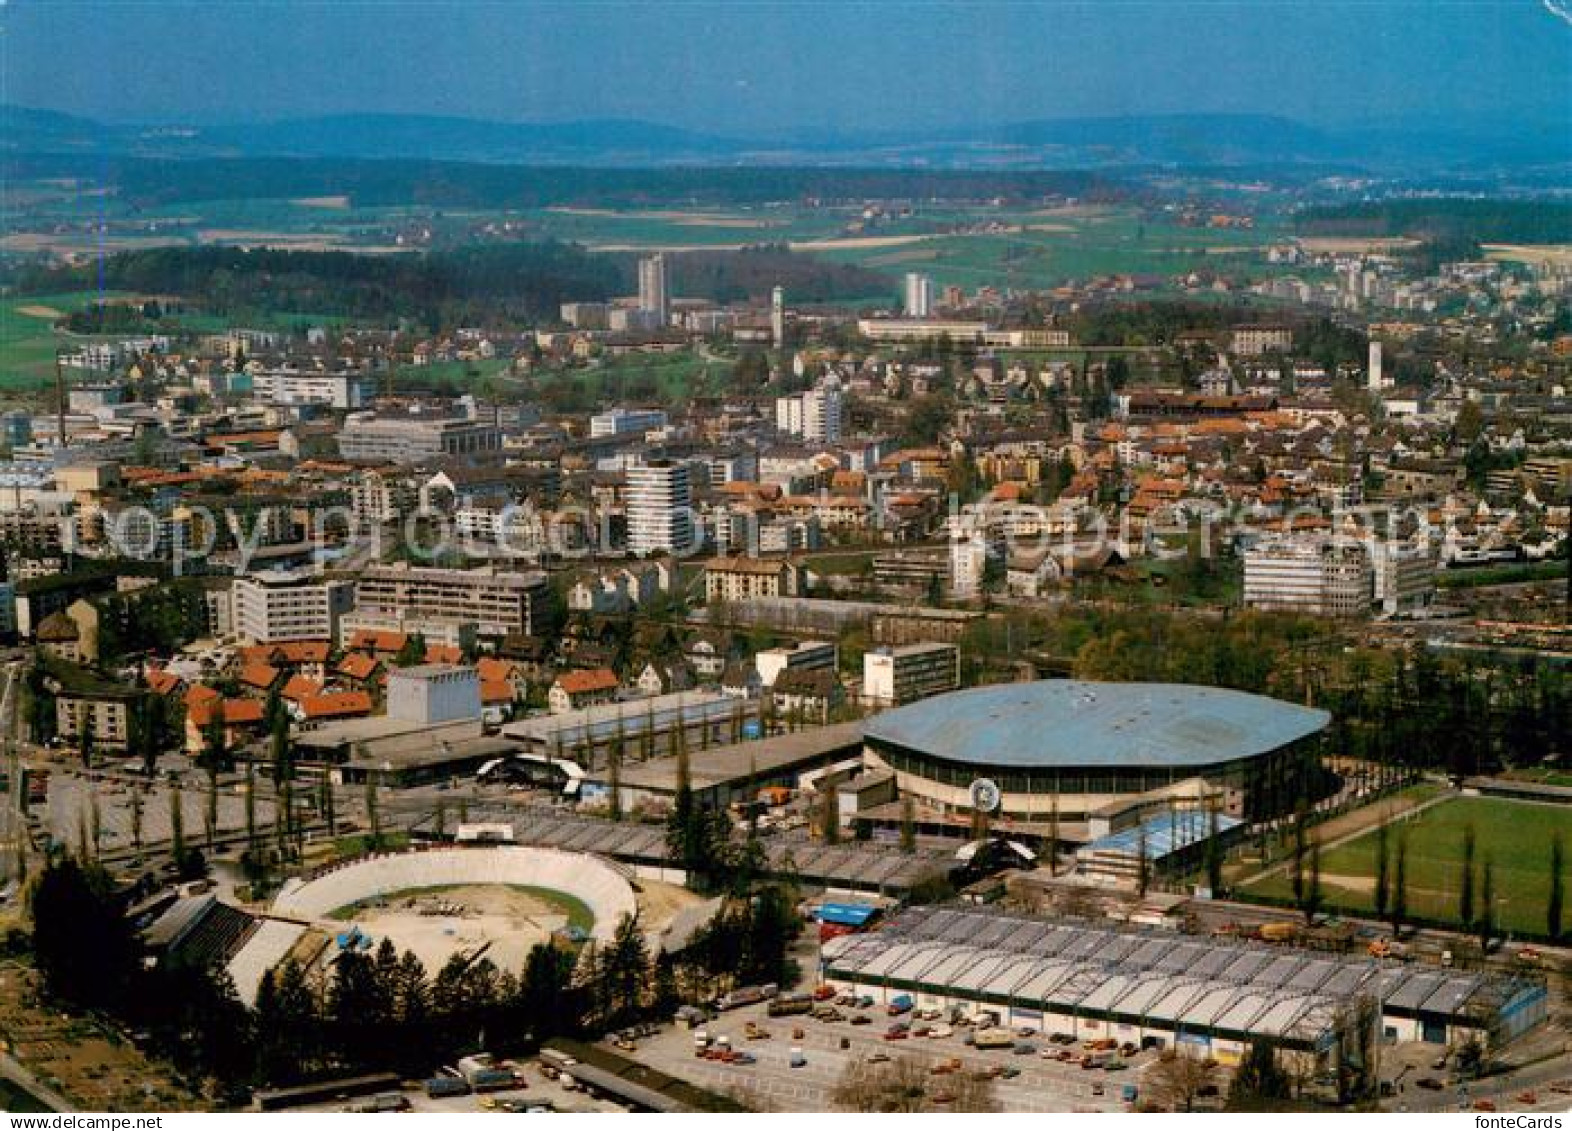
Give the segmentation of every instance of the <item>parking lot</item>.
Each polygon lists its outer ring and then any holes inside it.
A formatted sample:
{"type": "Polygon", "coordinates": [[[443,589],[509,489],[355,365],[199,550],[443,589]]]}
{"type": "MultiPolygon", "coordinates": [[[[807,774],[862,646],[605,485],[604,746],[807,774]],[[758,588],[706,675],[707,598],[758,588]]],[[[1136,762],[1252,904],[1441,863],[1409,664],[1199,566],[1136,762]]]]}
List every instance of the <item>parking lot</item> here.
{"type": "MultiPolygon", "coordinates": [[[[668,1026],[622,1054],[716,1092],[733,1095],[759,1110],[830,1110],[831,1094],[849,1062],[874,1056],[909,1057],[928,1067],[959,1057],[963,1073],[995,1068],[1014,1072],[1013,1078],[995,1077],[993,1086],[1000,1108],[1008,1112],[1117,1111],[1127,1108],[1120,1098],[1124,1085],[1139,1085],[1142,1067],[1157,1054],[1149,1051],[1136,1055],[1122,1071],[1084,1070],[1074,1063],[1043,1059],[1042,1050],[1059,1051],[1043,1034],[1024,1038],[1036,1051],[1021,1055],[1010,1048],[979,1050],[965,1045],[966,1028],[954,1028],[950,1036],[887,1040],[883,1037],[893,1020],[880,1009],[841,1008],[847,1019],[839,1022],[817,1020],[809,1016],[769,1017],[763,1003],[721,1013],[701,1028],[712,1037],[726,1035],[734,1049],[752,1054],[756,1064],[728,1064],[695,1056],[695,1032],[683,1026],[668,1026]],[[768,1039],[746,1039],[744,1030],[749,1021],[771,1034],[768,1039]],[[792,1049],[801,1049],[805,1064],[792,1068],[792,1049]],[[851,1018],[860,1013],[870,1018],[868,1024],[851,1025],[851,1018]]],[[[926,1023],[907,1016],[900,1019],[919,1027],[926,1023]]]]}
{"type": "MultiPolygon", "coordinates": [[[[546,1106],[560,1113],[616,1113],[628,1110],[611,1101],[590,1096],[581,1090],[566,1090],[559,1081],[547,1078],[542,1072],[538,1060],[531,1059],[519,1061],[503,1060],[500,1066],[513,1068],[523,1076],[526,1086],[485,1093],[431,1098],[422,1089],[408,1088],[400,1093],[413,1112],[459,1114],[519,1111],[546,1106]]],[[[295,1112],[352,1112],[369,1108],[373,1103],[373,1097],[366,1096],[350,1100],[290,1109],[295,1112]]]]}

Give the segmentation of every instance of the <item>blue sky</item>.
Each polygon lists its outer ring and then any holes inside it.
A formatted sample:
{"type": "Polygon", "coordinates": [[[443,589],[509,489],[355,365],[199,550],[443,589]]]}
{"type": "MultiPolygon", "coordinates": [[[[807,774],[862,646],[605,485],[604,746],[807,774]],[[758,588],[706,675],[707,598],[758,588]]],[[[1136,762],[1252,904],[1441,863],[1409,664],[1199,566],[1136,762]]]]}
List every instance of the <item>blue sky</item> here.
{"type": "Polygon", "coordinates": [[[1106,0],[1102,2],[852,3],[381,2],[377,0],[173,3],[0,0],[0,100],[120,121],[249,120],[346,112],[415,112],[519,120],[633,117],[728,133],[919,128],[972,122],[1141,113],[1244,111],[1280,114],[1325,127],[1409,119],[1568,122],[1572,113],[1572,0],[1237,2],[1233,0],[1106,0]]]}

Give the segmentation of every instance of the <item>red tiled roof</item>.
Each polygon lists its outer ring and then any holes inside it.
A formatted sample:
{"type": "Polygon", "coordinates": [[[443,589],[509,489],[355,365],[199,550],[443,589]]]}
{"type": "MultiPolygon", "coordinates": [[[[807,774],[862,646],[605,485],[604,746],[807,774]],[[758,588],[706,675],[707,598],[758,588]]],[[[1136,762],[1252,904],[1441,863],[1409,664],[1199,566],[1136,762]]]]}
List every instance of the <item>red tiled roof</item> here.
{"type": "Polygon", "coordinates": [[[583,670],[571,670],[558,676],[556,683],[563,691],[570,695],[584,694],[589,692],[614,690],[620,685],[616,675],[608,667],[583,670]]]}
{"type": "Polygon", "coordinates": [[[361,652],[355,652],[344,656],[337,666],[336,671],[341,674],[357,680],[365,680],[371,677],[377,670],[381,662],[374,657],[361,652]]]}
{"type": "Polygon", "coordinates": [[[487,656],[479,659],[475,666],[479,677],[482,682],[510,681],[517,675],[518,665],[512,661],[496,657],[487,656]]]}
{"type": "Polygon", "coordinates": [[[331,648],[326,640],[307,640],[283,643],[276,645],[274,651],[274,661],[295,664],[318,663],[326,663],[331,648]]]}
{"type": "Polygon", "coordinates": [[[149,689],[156,694],[163,695],[169,695],[178,692],[183,682],[180,678],[167,670],[157,669],[152,669],[146,672],[146,679],[149,689]]]}
{"type": "Polygon", "coordinates": [[[363,715],[369,714],[372,709],[372,700],[366,692],[359,690],[328,693],[303,699],[299,705],[304,716],[309,719],[363,715]]]}
{"type": "Polygon", "coordinates": [[[483,704],[507,704],[512,702],[514,698],[514,689],[512,684],[505,680],[481,680],[481,699],[483,704]]]}
{"type": "Polygon", "coordinates": [[[324,685],[318,681],[312,680],[300,675],[294,675],[289,678],[282,688],[280,694],[285,699],[297,702],[322,694],[324,685]]]}
{"type": "Polygon", "coordinates": [[[463,658],[461,649],[455,645],[427,644],[425,650],[424,659],[425,663],[461,664],[463,658]]]}
{"type": "MultiPolygon", "coordinates": [[[[221,699],[224,723],[230,726],[256,724],[261,724],[263,717],[263,702],[253,699],[221,699]]],[[[188,702],[188,710],[191,721],[199,726],[206,726],[211,722],[217,705],[217,701],[204,701],[193,705],[188,702]]]]}
{"type": "Polygon", "coordinates": [[[248,686],[260,689],[266,689],[272,687],[279,677],[280,673],[279,669],[269,664],[263,663],[251,663],[244,666],[239,675],[239,680],[248,686]]]}
{"type": "Polygon", "coordinates": [[[395,654],[401,650],[407,641],[407,634],[389,630],[377,630],[368,629],[357,631],[351,640],[349,648],[358,651],[369,651],[381,654],[395,654]]]}

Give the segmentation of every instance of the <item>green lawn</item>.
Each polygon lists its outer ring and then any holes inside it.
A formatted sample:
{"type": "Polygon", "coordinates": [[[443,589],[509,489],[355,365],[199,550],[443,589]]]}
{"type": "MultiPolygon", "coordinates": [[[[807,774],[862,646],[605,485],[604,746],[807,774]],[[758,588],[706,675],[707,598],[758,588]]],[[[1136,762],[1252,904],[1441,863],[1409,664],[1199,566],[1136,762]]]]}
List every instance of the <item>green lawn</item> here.
{"type": "MultiPolygon", "coordinates": [[[[1471,825],[1476,835],[1476,907],[1482,890],[1477,874],[1487,856],[1492,860],[1498,923],[1506,930],[1542,935],[1546,929],[1545,909],[1549,891],[1549,847],[1553,833],[1561,833],[1568,852],[1572,852],[1572,808],[1491,798],[1464,797],[1443,802],[1389,828],[1389,844],[1394,851],[1398,833],[1405,833],[1407,842],[1408,906],[1411,914],[1432,920],[1456,922],[1464,829],[1471,825]]],[[[1377,835],[1373,832],[1324,854],[1322,862],[1322,887],[1328,906],[1355,913],[1371,914],[1377,835]]],[[[1288,875],[1278,874],[1245,890],[1278,898],[1291,896],[1288,875]]]]}

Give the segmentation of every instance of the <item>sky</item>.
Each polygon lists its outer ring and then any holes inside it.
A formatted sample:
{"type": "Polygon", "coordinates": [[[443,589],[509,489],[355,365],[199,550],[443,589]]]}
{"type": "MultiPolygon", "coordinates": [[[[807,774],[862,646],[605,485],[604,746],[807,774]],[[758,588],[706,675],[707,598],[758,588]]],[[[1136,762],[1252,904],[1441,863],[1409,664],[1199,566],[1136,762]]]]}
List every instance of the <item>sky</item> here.
{"type": "Polygon", "coordinates": [[[861,3],[673,2],[366,0],[215,0],[194,4],[149,1],[0,0],[0,101],[114,121],[194,124],[365,112],[426,113],[518,121],[636,118],[731,135],[902,130],[1065,117],[1207,112],[1270,112],[1323,128],[1407,120],[1572,123],[1572,0],[1132,0],[942,3],[902,0],[861,3]]]}

